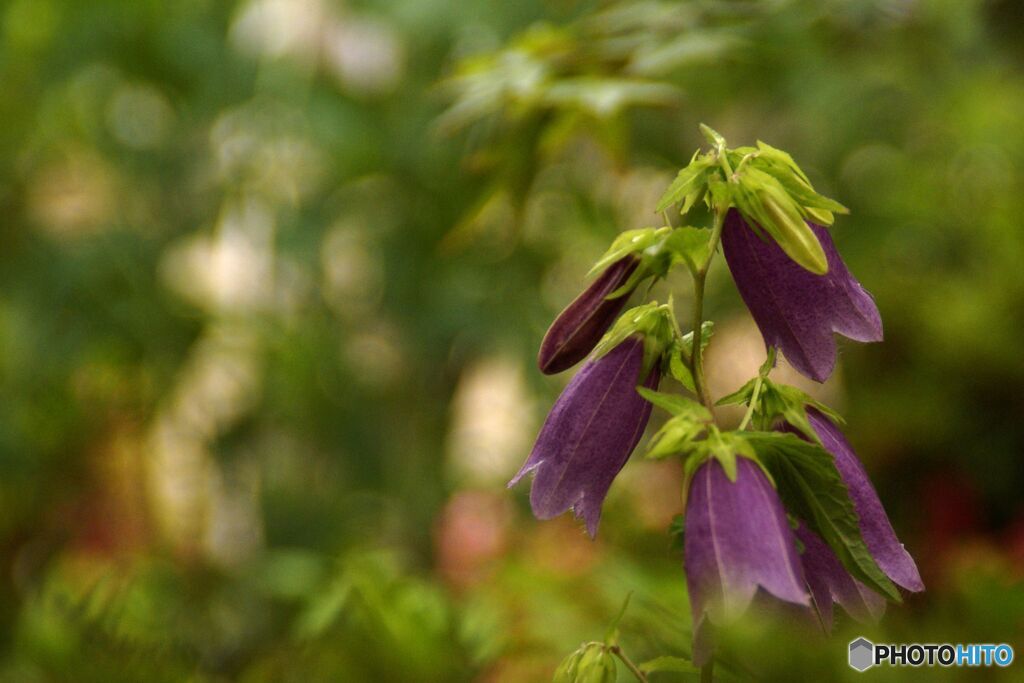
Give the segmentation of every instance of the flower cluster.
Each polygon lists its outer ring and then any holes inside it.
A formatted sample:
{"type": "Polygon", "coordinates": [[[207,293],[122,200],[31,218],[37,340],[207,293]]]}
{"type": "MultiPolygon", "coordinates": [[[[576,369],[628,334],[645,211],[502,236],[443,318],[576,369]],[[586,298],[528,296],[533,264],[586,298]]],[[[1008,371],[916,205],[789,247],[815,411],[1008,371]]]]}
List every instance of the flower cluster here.
{"type": "Polygon", "coordinates": [[[707,663],[713,653],[712,624],[725,623],[743,613],[759,592],[807,611],[829,629],[836,603],[855,619],[868,620],[880,617],[888,600],[900,601],[900,590],[923,591],[918,569],[895,533],[861,462],[836,424],[840,417],[796,388],[778,384],[768,377],[780,352],[798,372],[821,383],[834,371],[837,350],[834,333],[862,342],[882,340],[882,322],[874,300],[846,268],[826,227],[846,208],[818,193],[790,155],[760,142],[756,147],[728,148],[720,135],[702,126],[712,149],[697,153],[669,187],[657,210],[678,206],[683,217],[702,201],[713,218],[710,228],[667,226],[624,232],[595,266],[596,280],[556,318],[542,341],[537,361],[543,373],[561,372],[590,356],[556,401],[526,462],[509,486],[532,472],[531,506],[537,518],[548,519],[570,510],[583,520],[591,537],[596,534],[605,495],[644,434],[653,404],[671,414],[647,447],[647,458],[682,457],[685,475],[684,565],[693,618],[695,664],[707,663]],[[763,335],[768,356],[757,377],[719,403],[743,403],[748,409],[738,429],[727,432],[717,424],[703,374],[702,352],[711,335],[710,322],[702,319],[705,277],[720,246],[738,291],[763,335]],[[683,335],[672,304],[645,303],[621,313],[643,280],[658,281],[681,263],[695,280],[692,331],[683,335]],[[663,377],[675,378],[686,393],[659,392],[663,377]]]}

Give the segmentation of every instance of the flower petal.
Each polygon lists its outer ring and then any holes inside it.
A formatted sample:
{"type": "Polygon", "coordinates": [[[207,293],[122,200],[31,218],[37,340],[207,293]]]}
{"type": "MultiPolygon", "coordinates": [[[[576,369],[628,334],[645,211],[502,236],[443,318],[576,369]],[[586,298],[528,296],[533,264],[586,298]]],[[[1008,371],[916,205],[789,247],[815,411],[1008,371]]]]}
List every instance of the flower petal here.
{"type": "Polygon", "coordinates": [[[860,622],[875,622],[885,611],[886,599],[865,586],[850,575],[826,543],[801,523],[795,533],[804,546],[801,561],[805,576],[824,627],[830,630],[833,623],[833,602],[840,604],[851,617],[860,622]]]}
{"type": "MultiPolygon", "coordinates": [[[[592,538],[596,533],[603,501],[615,477],[625,464],[642,435],[651,411],[651,404],[642,398],[635,389],[643,366],[644,351],[643,338],[632,336],[607,354],[584,365],[562,393],[550,412],[527,461],[508,485],[514,485],[529,472],[535,472],[531,493],[532,510],[538,519],[550,519],[569,509],[584,520],[592,538]]],[[[656,388],[661,372],[655,366],[646,379],[644,386],[656,388]]]]}
{"type": "Polygon", "coordinates": [[[923,591],[924,586],[914,560],[899,541],[876,492],[863,466],[843,434],[826,416],[815,408],[809,407],[807,413],[810,424],[821,440],[822,444],[835,458],[836,466],[848,488],[851,500],[860,519],[860,528],[866,545],[879,566],[893,582],[910,591],[923,591]]]}
{"type": "Polygon", "coordinates": [[[746,609],[759,587],[780,599],[802,605],[809,605],[809,599],[792,532],[777,493],[757,464],[745,457],[738,457],[736,482],[730,482],[720,463],[715,458],[701,465],[691,481],[687,502],[684,544],[687,581],[695,629],[699,631],[705,614],[713,621],[738,615],[746,609]]]}
{"type": "Polygon", "coordinates": [[[761,331],[767,345],[779,348],[798,371],[817,381],[824,381],[833,372],[836,360],[836,347],[832,333],[837,332],[860,341],[876,341],[882,338],[881,318],[872,298],[849,272],[838,253],[827,229],[809,223],[827,255],[830,270],[824,275],[815,275],[791,260],[774,241],[758,237],[738,212],[733,210],[727,215],[722,237],[723,250],[739,292],[761,331]]]}

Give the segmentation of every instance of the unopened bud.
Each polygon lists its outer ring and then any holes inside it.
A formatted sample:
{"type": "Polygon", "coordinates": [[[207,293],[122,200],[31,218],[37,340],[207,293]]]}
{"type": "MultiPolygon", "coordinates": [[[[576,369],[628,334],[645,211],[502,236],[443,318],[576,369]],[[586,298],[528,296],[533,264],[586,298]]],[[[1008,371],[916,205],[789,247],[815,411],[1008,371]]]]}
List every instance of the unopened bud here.
{"type": "Polygon", "coordinates": [[[570,368],[588,355],[613,323],[628,299],[631,292],[624,292],[612,299],[606,298],[626,284],[640,263],[640,259],[632,255],[623,258],[609,266],[596,280],[562,311],[549,328],[542,342],[538,356],[538,366],[544,374],[554,374],[570,368]]]}

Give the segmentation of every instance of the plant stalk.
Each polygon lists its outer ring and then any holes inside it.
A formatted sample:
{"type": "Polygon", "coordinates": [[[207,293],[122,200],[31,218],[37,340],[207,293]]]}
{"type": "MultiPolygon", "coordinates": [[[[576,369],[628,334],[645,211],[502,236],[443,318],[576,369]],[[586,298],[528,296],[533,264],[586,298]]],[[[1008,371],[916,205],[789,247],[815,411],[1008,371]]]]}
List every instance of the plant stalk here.
{"type": "Polygon", "coordinates": [[[614,645],[609,648],[609,651],[614,655],[619,658],[629,671],[642,683],[648,683],[648,678],[626,655],[618,645],[614,645]]]}
{"type": "Polygon", "coordinates": [[[691,372],[693,376],[697,395],[702,404],[710,410],[714,408],[710,400],[704,376],[701,346],[703,315],[703,303],[707,273],[721,237],[725,217],[727,209],[720,209],[715,212],[713,228],[709,243],[708,253],[700,267],[693,273],[694,286],[693,329],[693,342],[690,355],[691,372]]]}

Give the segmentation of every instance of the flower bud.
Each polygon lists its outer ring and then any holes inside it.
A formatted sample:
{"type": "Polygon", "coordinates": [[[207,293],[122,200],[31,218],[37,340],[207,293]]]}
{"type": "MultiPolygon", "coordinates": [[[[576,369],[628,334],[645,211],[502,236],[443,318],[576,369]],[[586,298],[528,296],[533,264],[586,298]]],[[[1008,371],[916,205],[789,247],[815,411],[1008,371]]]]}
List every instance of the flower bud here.
{"type": "Polygon", "coordinates": [[[570,368],[588,355],[611,325],[628,300],[631,290],[611,299],[607,297],[626,284],[640,263],[640,259],[631,255],[623,258],[610,265],[597,279],[560,313],[548,330],[542,342],[538,356],[538,366],[544,374],[554,374],[570,368]]]}

